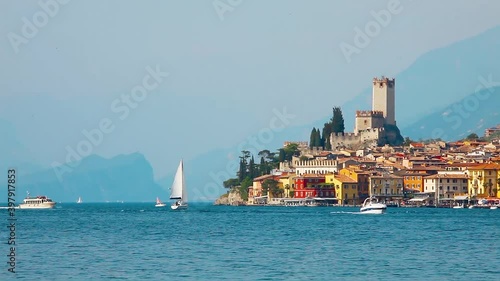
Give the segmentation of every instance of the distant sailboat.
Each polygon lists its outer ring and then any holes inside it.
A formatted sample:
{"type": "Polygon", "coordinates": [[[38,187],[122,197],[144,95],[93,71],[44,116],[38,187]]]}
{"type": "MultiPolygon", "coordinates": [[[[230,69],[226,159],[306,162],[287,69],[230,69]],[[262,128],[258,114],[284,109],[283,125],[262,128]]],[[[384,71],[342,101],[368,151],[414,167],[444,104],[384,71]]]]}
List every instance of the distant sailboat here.
{"type": "Polygon", "coordinates": [[[171,190],[170,200],[174,199],[176,200],[171,206],[171,210],[176,210],[187,209],[188,205],[187,194],[185,185],[185,181],[183,167],[183,161],[181,160],[177,170],[171,190]]]}
{"type": "Polygon", "coordinates": [[[80,196],[77,201],[78,204],[82,203],[82,200],[80,196]]]}
{"type": "Polygon", "coordinates": [[[162,202],[159,198],[158,196],[156,199],[156,203],[155,207],[165,207],[166,205],[166,204],[162,202]]]}

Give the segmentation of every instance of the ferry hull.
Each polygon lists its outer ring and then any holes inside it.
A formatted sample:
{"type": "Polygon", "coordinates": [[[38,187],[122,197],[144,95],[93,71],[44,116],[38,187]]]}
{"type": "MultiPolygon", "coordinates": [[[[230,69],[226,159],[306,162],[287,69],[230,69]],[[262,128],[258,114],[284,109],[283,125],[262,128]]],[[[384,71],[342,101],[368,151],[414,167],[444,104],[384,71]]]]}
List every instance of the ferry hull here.
{"type": "Polygon", "coordinates": [[[51,209],[55,207],[55,203],[51,204],[47,204],[46,203],[42,204],[20,204],[19,207],[18,205],[19,209],[51,209]]]}

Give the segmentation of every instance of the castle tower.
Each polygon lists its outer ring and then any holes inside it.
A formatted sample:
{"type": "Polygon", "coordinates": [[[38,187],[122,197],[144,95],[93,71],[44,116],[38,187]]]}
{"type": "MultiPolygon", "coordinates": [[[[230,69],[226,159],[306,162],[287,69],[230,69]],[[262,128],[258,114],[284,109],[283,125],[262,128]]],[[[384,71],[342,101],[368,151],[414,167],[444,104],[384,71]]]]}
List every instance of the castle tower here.
{"type": "Polygon", "coordinates": [[[382,111],[385,119],[385,124],[396,125],[395,114],[395,79],[390,79],[383,76],[380,78],[373,78],[373,94],[372,101],[373,99],[372,111],[382,111]]]}

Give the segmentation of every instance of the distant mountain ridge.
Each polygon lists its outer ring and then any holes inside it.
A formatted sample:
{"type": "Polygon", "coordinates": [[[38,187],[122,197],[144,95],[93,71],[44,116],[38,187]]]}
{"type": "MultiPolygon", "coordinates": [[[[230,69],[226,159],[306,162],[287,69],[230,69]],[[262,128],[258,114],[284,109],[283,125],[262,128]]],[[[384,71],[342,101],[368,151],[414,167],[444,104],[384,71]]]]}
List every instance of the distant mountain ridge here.
{"type": "Polygon", "coordinates": [[[55,169],[48,169],[35,173],[19,177],[17,195],[19,201],[28,190],[32,195],[39,194],[47,195],[57,201],[71,202],[76,201],[80,195],[85,202],[125,201],[132,202],[154,201],[157,196],[163,197],[167,197],[164,190],[154,181],[153,168],[140,152],[127,155],[120,155],[110,159],[106,159],[96,155],[92,155],[81,160],[79,164],[74,168],[64,173],[60,182],[54,170],[55,169]]]}
{"type": "Polygon", "coordinates": [[[446,141],[462,139],[471,133],[475,133],[481,137],[486,129],[500,124],[500,82],[499,86],[481,90],[466,97],[457,102],[424,117],[418,121],[403,129],[405,135],[415,140],[432,138],[435,139],[440,138],[446,141]]]}
{"type": "MultiPolygon", "coordinates": [[[[493,81],[500,81],[500,25],[478,35],[452,44],[448,46],[430,51],[420,57],[410,66],[396,76],[396,119],[400,128],[405,128],[419,120],[419,116],[432,113],[447,106],[451,103],[456,102],[473,92],[479,87],[484,87],[482,80],[492,76],[493,81]]],[[[357,109],[371,109],[371,81],[366,81],[367,89],[342,106],[346,123],[346,129],[351,131],[354,126],[354,114],[357,109]]]]}

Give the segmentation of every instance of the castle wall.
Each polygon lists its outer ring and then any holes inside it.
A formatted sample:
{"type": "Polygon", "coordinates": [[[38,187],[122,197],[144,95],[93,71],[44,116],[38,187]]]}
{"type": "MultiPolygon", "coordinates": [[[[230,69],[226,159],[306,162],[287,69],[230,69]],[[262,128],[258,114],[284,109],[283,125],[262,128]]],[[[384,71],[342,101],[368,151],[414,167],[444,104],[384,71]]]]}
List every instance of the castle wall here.
{"type": "Polygon", "coordinates": [[[356,115],[355,124],[355,132],[358,133],[361,131],[368,129],[375,128],[379,128],[383,127],[384,123],[384,119],[383,112],[379,111],[357,111],[356,115]]]}

